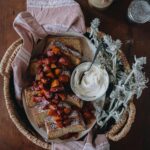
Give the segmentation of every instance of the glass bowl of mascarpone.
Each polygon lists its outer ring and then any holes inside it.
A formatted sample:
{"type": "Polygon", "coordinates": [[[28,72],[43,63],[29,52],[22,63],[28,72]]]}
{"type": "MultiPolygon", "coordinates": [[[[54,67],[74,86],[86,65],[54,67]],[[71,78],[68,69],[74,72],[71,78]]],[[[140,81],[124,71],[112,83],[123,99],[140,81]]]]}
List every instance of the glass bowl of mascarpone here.
{"type": "Polygon", "coordinates": [[[106,70],[100,67],[102,66],[99,64],[94,63],[90,69],[91,70],[88,70],[89,66],[90,66],[91,62],[84,62],[76,67],[73,72],[71,76],[71,82],[70,80],[71,87],[74,93],[80,98],[85,101],[93,101],[98,100],[105,95],[109,85],[109,76],[106,70]],[[81,75],[82,77],[83,75],[82,79],[81,81],[81,75]],[[85,72],[84,75],[83,74],[83,72],[85,72]]]}

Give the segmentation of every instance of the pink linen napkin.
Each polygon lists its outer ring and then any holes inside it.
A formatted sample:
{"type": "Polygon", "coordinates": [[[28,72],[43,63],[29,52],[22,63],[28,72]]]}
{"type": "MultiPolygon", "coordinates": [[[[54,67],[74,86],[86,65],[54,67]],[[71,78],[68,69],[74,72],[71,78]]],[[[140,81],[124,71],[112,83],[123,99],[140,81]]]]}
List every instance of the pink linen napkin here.
{"type": "Polygon", "coordinates": [[[21,100],[21,93],[23,86],[23,81],[24,75],[27,69],[30,59],[32,50],[38,39],[42,39],[43,38],[47,35],[52,33],[53,32],[57,33],[66,32],[74,32],[83,33],[86,31],[83,14],[78,3],[77,3],[73,0],[27,0],[27,12],[23,12],[19,14],[18,15],[15,19],[14,22],[14,28],[23,40],[23,45],[17,55],[12,64],[13,71],[14,75],[14,81],[16,97],[19,100],[21,100]]]}
{"type": "Polygon", "coordinates": [[[61,143],[57,144],[59,143],[52,143],[52,150],[110,150],[110,147],[105,135],[97,135],[97,136],[93,144],[92,143],[92,130],[87,136],[84,141],[77,141],[61,143]]]}
{"type": "MultiPolygon", "coordinates": [[[[24,76],[28,67],[34,45],[36,44],[39,39],[42,39],[48,35],[53,33],[53,32],[57,33],[68,32],[77,32],[83,34],[86,30],[83,14],[78,3],[73,0],[27,0],[27,11],[23,12],[22,12],[15,18],[14,23],[14,28],[19,35],[23,40],[23,44],[20,49],[12,63],[12,67],[14,76],[14,82],[16,98],[21,101],[21,92],[24,85],[24,76]]],[[[109,150],[109,145],[105,135],[98,135],[95,141],[95,148],[92,144],[92,135],[91,133],[86,137],[85,141],[80,141],[68,142],[61,144],[54,143],[52,144],[53,150],[105,150],[109,150]]]]}

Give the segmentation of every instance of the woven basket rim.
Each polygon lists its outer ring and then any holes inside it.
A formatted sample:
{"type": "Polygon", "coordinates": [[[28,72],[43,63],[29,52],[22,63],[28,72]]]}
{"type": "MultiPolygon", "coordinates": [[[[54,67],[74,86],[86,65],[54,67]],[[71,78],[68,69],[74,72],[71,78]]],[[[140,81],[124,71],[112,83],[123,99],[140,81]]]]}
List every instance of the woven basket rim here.
{"type": "MultiPolygon", "coordinates": [[[[17,53],[19,49],[16,48],[21,45],[23,41],[20,39],[19,39],[10,46],[6,52],[6,53],[3,58],[3,61],[1,62],[1,66],[3,66],[3,64],[7,64],[5,68],[4,67],[2,68],[0,67],[2,75],[4,76],[4,97],[7,109],[10,117],[13,122],[19,131],[25,136],[32,142],[37,145],[45,149],[51,149],[51,144],[47,143],[46,142],[39,139],[31,133],[22,125],[21,126],[20,120],[16,117],[15,112],[15,110],[13,106],[13,99],[11,99],[11,96],[9,91],[9,87],[11,72],[11,64],[17,53]]],[[[127,120],[127,116],[129,115],[124,115],[124,116],[121,121],[120,121],[111,128],[106,134],[107,138],[111,139],[113,141],[117,141],[124,137],[129,131],[131,127],[131,125],[134,121],[135,115],[135,107],[132,101],[129,106],[132,111],[131,112],[133,113],[129,114],[130,118],[127,120]],[[124,130],[122,129],[121,134],[118,133],[120,129],[121,128],[125,128],[124,130]],[[127,121],[127,123],[128,124],[124,125],[126,122],[124,121],[127,121]]],[[[129,70],[130,67],[125,56],[122,51],[122,53],[121,54],[124,60],[129,70]]]]}

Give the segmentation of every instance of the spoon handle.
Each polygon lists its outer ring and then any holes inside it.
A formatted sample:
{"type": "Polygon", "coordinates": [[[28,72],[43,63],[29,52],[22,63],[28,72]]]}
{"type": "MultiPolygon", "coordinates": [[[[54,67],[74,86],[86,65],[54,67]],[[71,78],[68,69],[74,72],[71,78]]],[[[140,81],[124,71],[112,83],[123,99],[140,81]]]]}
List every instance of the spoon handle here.
{"type": "Polygon", "coordinates": [[[95,61],[95,59],[96,59],[99,52],[101,50],[102,42],[100,42],[100,44],[98,46],[93,59],[90,66],[88,70],[90,70],[90,69],[95,61]]]}
{"type": "Polygon", "coordinates": [[[101,40],[98,46],[93,59],[88,69],[85,71],[80,75],[80,79],[79,84],[81,84],[81,82],[83,78],[83,76],[86,74],[84,73],[90,70],[92,66],[95,61],[95,59],[96,59],[98,54],[101,49],[101,48],[103,45],[102,46],[103,42],[102,44],[101,40]]]}

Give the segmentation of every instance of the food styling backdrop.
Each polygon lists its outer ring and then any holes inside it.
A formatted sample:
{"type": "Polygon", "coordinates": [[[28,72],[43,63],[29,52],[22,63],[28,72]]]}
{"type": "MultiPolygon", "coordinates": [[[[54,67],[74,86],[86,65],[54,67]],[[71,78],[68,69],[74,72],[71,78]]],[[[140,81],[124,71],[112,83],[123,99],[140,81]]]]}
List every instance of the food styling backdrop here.
{"type": "MultiPolygon", "coordinates": [[[[97,10],[95,8],[91,8],[88,4],[88,0],[77,0],[80,4],[82,9],[85,16],[86,26],[90,26],[90,23],[95,17],[100,18],[101,22],[100,29],[106,33],[110,34],[114,39],[119,38],[123,43],[122,49],[126,55],[129,62],[133,62],[133,56],[135,53],[138,57],[143,56],[147,56],[147,63],[145,67],[146,76],[150,78],[150,33],[150,23],[142,24],[141,25],[137,24],[132,24],[128,22],[127,17],[127,9],[131,1],[129,0],[115,1],[108,9],[103,11],[97,10]]],[[[135,150],[133,149],[140,150],[150,150],[150,128],[149,130],[150,124],[150,110],[149,112],[150,104],[149,98],[150,96],[150,90],[147,88],[143,93],[141,97],[137,103],[136,101],[137,112],[135,121],[128,135],[120,141],[115,143],[110,141],[111,150],[135,150]]],[[[17,150],[21,149],[22,150],[38,150],[42,149],[33,144],[24,137],[16,128],[12,122],[9,118],[5,105],[3,94],[3,83],[1,75],[0,77],[0,137],[0,149],[3,150],[13,150],[11,149],[17,150]]],[[[0,3],[0,61],[4,54],[5,50],[9,47],[11,43],[15,41],[18,37],[13,28],[12,23],[16,15],[21,11],[25,10],[25,0],[19,1],[21,0],[1,0],[0,3]]],[[[148,83],[149,88],[150,83],[148,83]]]]}

